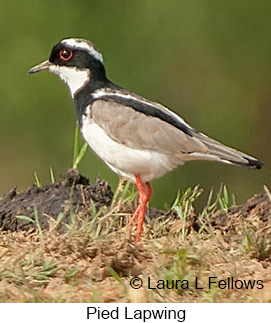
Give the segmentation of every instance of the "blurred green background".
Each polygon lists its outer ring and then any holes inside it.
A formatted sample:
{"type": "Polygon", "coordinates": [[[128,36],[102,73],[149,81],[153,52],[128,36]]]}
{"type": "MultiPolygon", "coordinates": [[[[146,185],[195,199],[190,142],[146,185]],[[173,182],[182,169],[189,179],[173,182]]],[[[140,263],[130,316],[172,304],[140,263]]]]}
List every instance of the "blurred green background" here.
{"type": "MultiPolygon", "coordinates": [[[[271,4],[270,0],[247,1],[243,0],[196,0],[192,1],[166,0],[90,0],[86,1],[20,0],[0,1],[1,49],[0,54],[1,70],[0,103],[1,169],[0,196],[16,185],[20,192],[34,181],[35,170],[43,184],[49,182],[49,166],[53,168],[57,178],[71,166],[72,162],[75,119],[73,104],[66,87],[56,76],[46,72],[35,75],[26,74],[29,68],[47,58],[53,45],[65,37],[80,37],[92,40],[103,53],[109,78],[118,84],[137,93],[162,103],[178,113],[195,128],[222,142],[259,158],[266,165],[262,171],[250,171],[241,168],[208,162],[191,162],[153,182],[155,193],[151,205],[159,207],[172,202],[178,189],[184,190],[199,183],[207,194],[211,188],[218,190],[221,183],[227,184],[230,192],[235,194],[239,204],[253,194],[263,192],[263,184],[270,185],[271,150],[270,146],[271,134],[270,122],[271,118],[271,4]]],[[[99,176],[109,181],[114,189],[119,179],[89,150],[78,168],[93,181],[99,176]]]]}

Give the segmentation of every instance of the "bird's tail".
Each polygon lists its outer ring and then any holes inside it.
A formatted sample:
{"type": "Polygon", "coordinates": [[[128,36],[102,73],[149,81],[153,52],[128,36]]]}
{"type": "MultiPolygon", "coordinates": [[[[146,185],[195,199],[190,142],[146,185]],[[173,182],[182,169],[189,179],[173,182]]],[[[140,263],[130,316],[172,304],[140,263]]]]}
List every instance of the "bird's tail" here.
{"type": "Polygon", "coordinates": [[[194,152],[189,154],[190,159],[201,159],[217,161],[221,162],[235,165],[245,167],[252,169],[261,169],[264,164],[257,159],[237,150],[229,147],[213,139],[212,139],[201,133],[195,133],[194,136],[208,149],[204,149],[204,151],[194,152]]]}

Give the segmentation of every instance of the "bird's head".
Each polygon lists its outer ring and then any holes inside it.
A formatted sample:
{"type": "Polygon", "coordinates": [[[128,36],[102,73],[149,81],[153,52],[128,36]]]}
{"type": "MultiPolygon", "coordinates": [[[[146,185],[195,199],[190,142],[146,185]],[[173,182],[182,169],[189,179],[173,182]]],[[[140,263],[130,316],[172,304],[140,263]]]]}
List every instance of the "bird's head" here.
{"type": "Polygon", "coordinates": [[[91,81],[99,81],[105,79],[106,75],[101,52],[96,48],[94,44],[87,40],[76,38],[70,38],[63,40],[54,46],[52,49],[49,59],[33,67],[29,71],[29,73],[35,73],[44,70],[48,70],[53,73],[58,75],[69,87],[72,97],[74,97],[78,91],[91,81]]]}

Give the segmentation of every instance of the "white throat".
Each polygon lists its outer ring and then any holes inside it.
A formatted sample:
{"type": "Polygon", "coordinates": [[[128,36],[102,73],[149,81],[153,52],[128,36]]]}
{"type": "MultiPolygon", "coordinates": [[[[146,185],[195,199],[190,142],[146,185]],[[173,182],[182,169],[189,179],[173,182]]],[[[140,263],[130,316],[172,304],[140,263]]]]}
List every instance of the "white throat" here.
{"type": "Polygon", "coordinates": [[[75,67],[71,67],[56,65],[52,65],[49,69],[51,72],[57,75],[66,83],[69,88],[72,98],[73,98],[77,91],[78,92],[90,79],[90,71],[87,69],[79,69],[75,67]]]}

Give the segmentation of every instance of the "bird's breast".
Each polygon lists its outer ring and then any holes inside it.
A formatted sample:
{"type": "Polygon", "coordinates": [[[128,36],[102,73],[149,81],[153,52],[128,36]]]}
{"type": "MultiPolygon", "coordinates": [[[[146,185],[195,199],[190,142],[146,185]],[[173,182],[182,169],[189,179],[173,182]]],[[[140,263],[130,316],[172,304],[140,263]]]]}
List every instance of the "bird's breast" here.
{"type": "Polygon", "coordinates": [[[167,155],[150,150],[143,150],[132,148],[111,138],[109,134],[96,123],[91,116],[91,110],[89,107],[87,115],[83,115],[82,118],[81,131],[85,140],[97,155],[115,172],[121,176],[125,177],[134,182],[136,173],[140,175],[143,181],[147,182],[159,177],[170,170],[176,167],[169,159],[167,155]]]}

